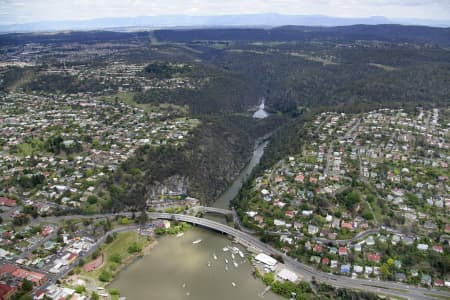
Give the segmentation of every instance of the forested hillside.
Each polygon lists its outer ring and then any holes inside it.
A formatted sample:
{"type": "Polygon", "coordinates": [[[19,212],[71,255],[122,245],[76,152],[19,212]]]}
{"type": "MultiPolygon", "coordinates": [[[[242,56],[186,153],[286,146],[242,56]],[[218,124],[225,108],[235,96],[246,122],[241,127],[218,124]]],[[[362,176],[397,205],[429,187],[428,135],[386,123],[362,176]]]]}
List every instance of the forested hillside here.
{"type": "Polygon", "coordinates": [[[230,183],[244,165],[251,153],[255,138],[271,131],[281,120],[274,119],[256,123],[252,119],[245,117],[215,117],[205,116],[201,118],[202,123],[194,133],[194,137],[185,145],[180,148],[167,147],[157,148],[146,147],[140,148],[134,157],[125,162],[110,180],[105,183],[105,188],[109,191],[111,201],[107,209],[116,210],[128,206],[138,209],[144,205],[142,195],[150,195],[152,187],[168,180],[180,181],[181,178],[186,179],[184,184],[188,194],[199,199],[205,204],[212,203],[230,183]]]}
{"type": "Polygon", "coordinates": [[[189,42],[199,40],[220,40],[243,41],[262,41],[266,42],[281,41],[322,41],[353,42],[359,40],[374,40],[396,42],[425,43],[434,43],[446,46],[450,45],[450,40],[449,35],[450,29],[446,28],[434,28],[422,26],[380,25],[355,25],[353,26],[329,27],[287,26],[269,29],[201,29],[179,30],[158,30],[154,33],[159,40],[167,42],[189,42]]]}
{"type": "Polygon", "coordinates": [[[450,29],[411,26],[381,25],[377,26],[307,27],[291,26],[268,29],[214,29],[160,30],[134,33],[94,32],[77,32],[46,35],[20,34],[3,35],[0,45],[8,45],[2,53],[12,65],[20,58],[27,62],[25,67],[6,67],[0,70],[0,86],[3,91],[23,90],[28,93],[54,93],[58,95],[84,93],[89,95],[113,97],[123,91],[127,92],[128,100],[141,107],[175,104],[187,108],[188,114],[203,121],[191,141],[181,148],[158,151],[144,147],[120,168],[116,175],[107,185],[116,184],[123,192],[113,194],[112,207],[128,204],[136,205],[132,194],[134,183],[147,186],[177,175],[187,179],[189,193],[206,201],[212,201],[228,184],[249,158],[256,137],[274,131],[261,166],[268,167],[278,159],[298,150],[307,138],[302,124],[318,111],[331,110],[355,112],[381,107],[448,106],[450,98],[450,29]],[[255,121],[250,117],[261,97],[265,97],[266,109],[272,114],[266,121],[255,121]]]}
{"type": "MultiPolygon", "coordinates": [[[[245,111],[250,107],[255,106],[261,94],[254,82],[240,73],[229,71],[215,67],[206,65],[193,64],[190,68],[182,73],[176,73],[176,76],[186,77],[200,83],[194,88],[188,89],[184,88],[166,89],[153,89],[140,93],[135,96],[135,100],[140,103],[171,103],[179,105],[188,105],[193,114],[242,112],[245,111]]],[[[170,76],[166,74],[163,76],[170,76]]]]}

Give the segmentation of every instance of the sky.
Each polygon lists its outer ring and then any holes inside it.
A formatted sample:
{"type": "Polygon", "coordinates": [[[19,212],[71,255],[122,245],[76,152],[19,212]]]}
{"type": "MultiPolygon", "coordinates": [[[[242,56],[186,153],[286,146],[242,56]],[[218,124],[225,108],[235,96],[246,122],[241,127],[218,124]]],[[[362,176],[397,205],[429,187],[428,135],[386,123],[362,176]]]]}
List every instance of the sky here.
{"type": "Polygon", "coordinates": [[[39,21],[62,20],[72,20],[91,19],[109,17],[123,17],[146,16],[184,14],[183,15],[216,15],[237,14],[270,13],[309,15],[323,15],[341,17],[358,17],[381,16],[389,18],[411,18],[450,21],[450,0],[190,0],[57,0],[0,0],[0,24],[19,24],[39,21]]]}

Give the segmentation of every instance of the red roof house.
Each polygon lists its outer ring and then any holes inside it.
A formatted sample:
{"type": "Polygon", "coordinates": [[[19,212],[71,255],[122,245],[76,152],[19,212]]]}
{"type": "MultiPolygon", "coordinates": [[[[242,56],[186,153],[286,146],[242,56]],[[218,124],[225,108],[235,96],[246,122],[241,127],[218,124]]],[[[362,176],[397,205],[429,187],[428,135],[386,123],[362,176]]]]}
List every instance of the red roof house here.
{"type": "Polygon", "coordinates": [[[340,256],[344,256],[348,255],[348,253],[347,248],[343,247],[339,247],[339,248],[338,252],[340,256]]]}
{"type": "Polygon", "coordinates": [[[13,287],[0,283],[0,299],[3,300],[8,300],[12,298],[12,296],[16,293],[17,289],[16,287],[13,287]]]}
{"type": "Polygon", "coordinates": [[[378,263],[380,262],[381,256],[379,254],[369,253],[367,256],[367,258],[368,260],[373,262],[378,263]]]}
{"type": "Polygon", "coordinates": [[[11,199],[4,197],[0,197],[0,206],[16,207],[15,206],[17,205],[16,200],[11,199]]]}

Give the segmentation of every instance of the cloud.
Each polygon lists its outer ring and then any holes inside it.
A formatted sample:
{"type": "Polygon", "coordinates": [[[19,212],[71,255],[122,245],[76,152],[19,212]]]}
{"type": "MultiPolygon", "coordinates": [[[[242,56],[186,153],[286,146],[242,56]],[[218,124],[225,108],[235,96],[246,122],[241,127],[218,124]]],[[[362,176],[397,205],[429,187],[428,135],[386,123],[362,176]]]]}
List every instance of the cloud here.
{"type": "Polygon", "coordinates": [[[1,17],[0,23],[18,23],[48,20],[88,19],[107,17],[126,17],[152,15],[171,15],[175,14],[208,15],[255,13],[263,13],[272,12],[286,14],[316,14],[346,17],[352,17],[385,16],[389,18],[417,18],[450,20],[450,0],[219,0],[194,0],[190,1],[182,0],[102,0],[23,0],[19,1],[9,0],[0,0],[0,7],[9,14],[9,18],[1,17]]]}

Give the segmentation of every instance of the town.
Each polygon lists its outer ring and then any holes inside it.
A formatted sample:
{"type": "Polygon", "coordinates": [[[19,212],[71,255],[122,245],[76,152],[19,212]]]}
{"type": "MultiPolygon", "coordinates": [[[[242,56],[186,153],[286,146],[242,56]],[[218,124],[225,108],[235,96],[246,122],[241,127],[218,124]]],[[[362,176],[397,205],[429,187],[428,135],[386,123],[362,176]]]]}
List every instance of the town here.
{"type": "MultiPolygon", "coordinates": [[[[425,286],[450,287],[447,271],[441,267],[446,264],[450,226],[446,217],[450,205],[448,178],[449,143],[449,111],[429,110],[418,108],[413,115],[400,110],[383,109],[362,114],[322,113],[305,129],[314,140],[305,146],[302,153],[284,159],[255,180],[250,189],[248,208],[242,217],[244,230],[253,230],[284,253],[328,273],[361,278],[396,281],[425,286]]],[[[11,184],[3,186],[3,192],[14,196],[2,196],[1,261],[0,275],[4,283],[0,285],[4,299],[32,291],[35,299],[55,298],[87,299],[118,297],[117,290],[106,294],[104,287],[113,277],[122,261],[152,244],[156,235],[164,233],[178,234],[187,229],[187,224],[160,220],[148,221],[146,217],[131,212],[107,215],[49,217],[63,206],[95,205],[93,199],[96,179],[113,173],[117,164],[143,144],[181,143],[195,125],[195,121],[176,117],[174,121],[159,121],[158,116],[121,104],[112,104],[98,100],[90,101],[89,110],[83,110],[84,101],[64,100],[72,113],[57,110],[52,98],[21,95],[22,102],[32,98],[23,114],[37,114],[27,117],[5,110],[2,131],[7,140],[3,147],[3,182],[11,184]],[[112,129],[91,119],[93,114],[98,114],[97,105],[114,120],[112,129]],[[50,145],[67,148],[45,152],[40,150],[57,131],[61,138],[60,143],[50,145]],[[46,184],[22,185],[8,179],[26,177],[32,183],[34,176],[41,175],[46,184]],[[72,159],[62,159],[78,141],[84,141],[72,159]],[[29,129],[29,120],[36,120],[43,131],[32,133],[29,129]],[[131,246],[119,253],[117,244],[130,240],[131,246]],[[55,109],[44,114],[40,108],[51,104],[55,109]],[[124,111],[133,114],[133,119],[117,114],[124,111]],[[138,123],[143,118],[152,118],[148,125],[138,123]],[[88,128],[80,134],[77,126],[88,128]]],[[[303,277],[260,251],[253,249],[253,262],[263,280],[269,284],[273,282],[275,270],[277,280],[297,282],[303,277]]],[[[199,215],[199,200],[168,191],[167,197],[147,201],[147,210],[199,215]]]]}
{"type": "Polygon", "coordinates": [[[150,111],[124,104],[119,101],[92,98],[88,95],[31,95],[20,93],[11,93],[3,97],[0,101],[1,112],[0,135],[1,156],[0,161],[0,190],[16,199],[21,199],[24,205],[38,215],[50,215],[59,209],[70,207],[83,209],[89,212],[99,211],[102,197],[95,192],[100,181],[110,175],[121,163],[129,158],[141,146],[157,147],[163,145],[182,145],[188,138],[194,128],[198,125],[198,121],[178,115],[177,111],[168,111],[163,108],[158,107],[150,111]]]}
{"type": "Polygon", "coordinates": [[[326,272],[356,277],[374,278],[440,287],[450,285],[447,268],[441,268],[448,263],[450,189],[448,177],[450,122],[448,110],[418,108],[415,112],[385,109],[359,114],[321,113],[307,129],[312,140],[305,144],[302,153],[288,157],[266,171],[264,176],[256,178],[246,196],[249,200],[243,215],[243,224],[260,232],[273,233],[269,238],[279,249],[326,272]]]}
{"type": "Polygon", "coordinates": [[[202,31],[178,30],[64,32],[2,35],[0,58],[0,300],[92,299],[115,300],[151,298],[165,299],[168,291],[176,293],[171,299],[255,299],[382,299],[446,299],[450,294],[450,217],[450,110],[448,106],[448,47],[440,41],[414,43],[409,39],[397,43],[375,30],[378,39],[354,39],[353,28],[339,30],[339,34],[287,28],[278,29],[243,29],[202,31]]]}

